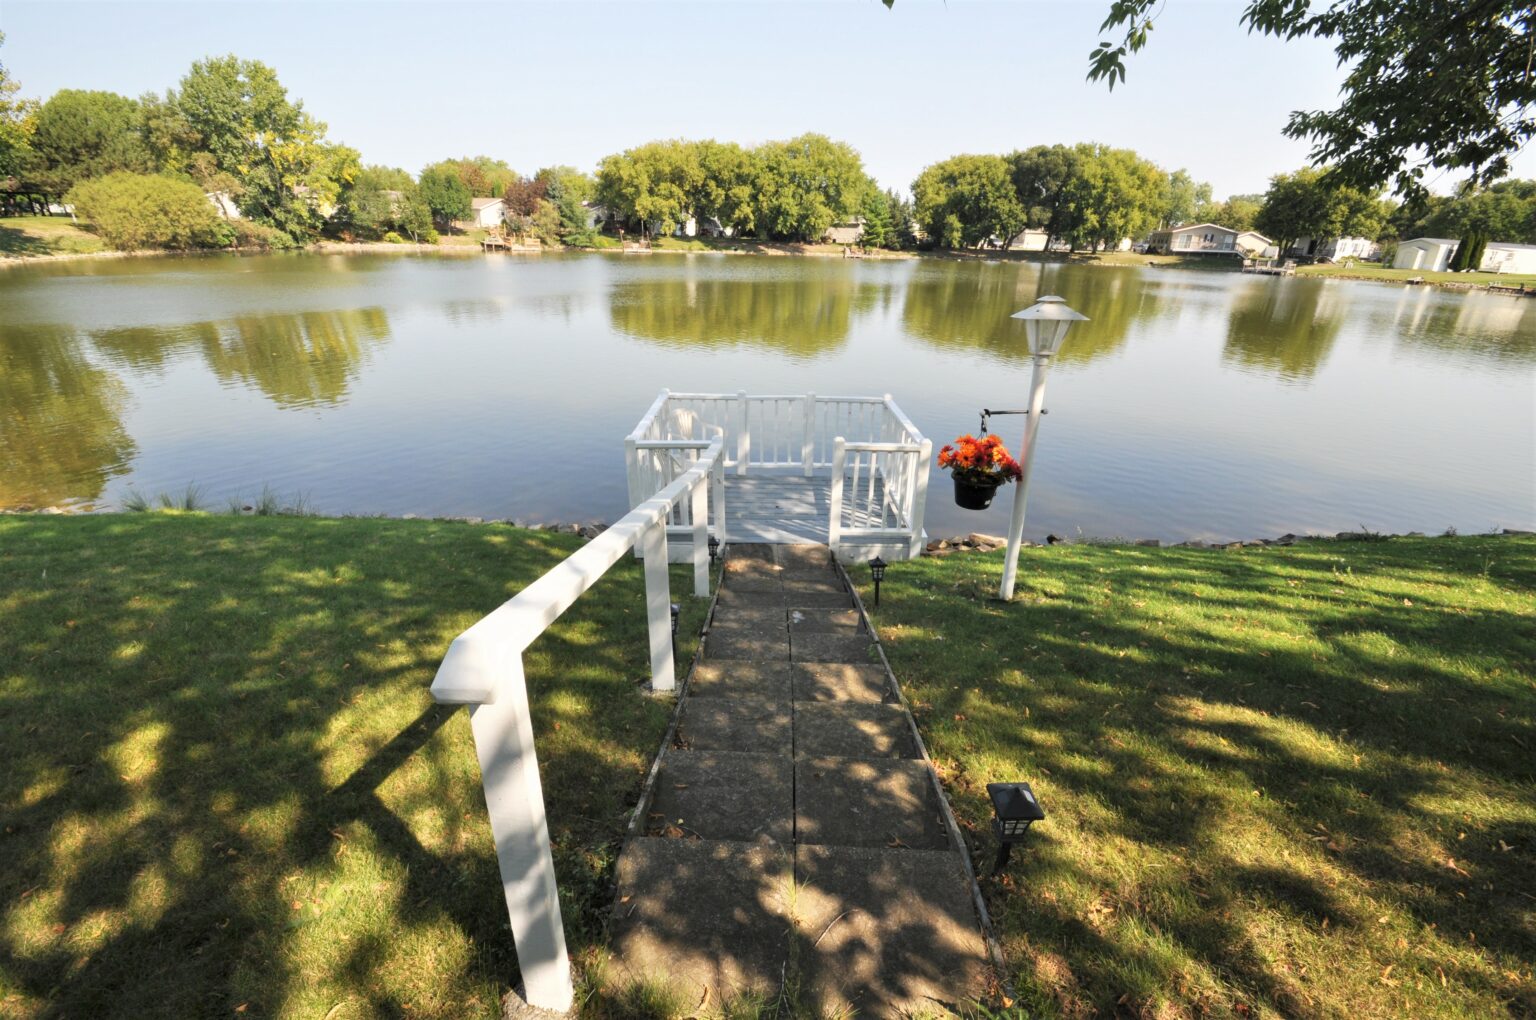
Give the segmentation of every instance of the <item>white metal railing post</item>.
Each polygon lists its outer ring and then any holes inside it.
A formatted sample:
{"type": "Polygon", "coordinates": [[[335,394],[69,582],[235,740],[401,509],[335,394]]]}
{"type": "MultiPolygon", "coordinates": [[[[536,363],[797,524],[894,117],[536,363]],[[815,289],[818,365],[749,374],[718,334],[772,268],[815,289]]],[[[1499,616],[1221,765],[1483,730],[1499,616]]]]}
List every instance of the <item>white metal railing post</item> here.
{"type": "Polygon", "coordinates": [[[804,399],[804,420],[802,450],[803,472],[804,477],[810,477],[813,472],[816,402],[815,393],[808,393],[804,399]]]}
{"type": "Polygon", "coordinates": [[[646,529],[641,541],[644,569],[652,680],[652,689],[656,691],[671,691],[675,685],[675,668],[673,659],[666,522],[664,518],[646,529]]]}
{"type": "Polygon", "coordinates": [[[723,455],[716,462],[711,472],[713,492],[715,536],[723,547],[727,541],[726,513],[725,496],[725,471],[723,461],[723,455]]]}
{"type": "Polygon", "coordinates": [[[932,440],[925,438],[921,442],[915,465],[912,489],[912,503],[908,511],[908,519],[912,532],[909,556],[915,558],[923,553],[923,532],[932,449],[932,440]]]}
{"type": "Polygon", "coordinates": [[[708,502],[710,479],[707,475],[698,479],[690,492],[690,510],[692,529],[692,559],[693,563],[695,596],[706,597],[710,594],[709,583],[708,524],[708,502]]]}
{"type": "Polygon", "coordinates": [[[746,475],[751,446],[750,435],[748,429],[748,400],[746,390],[740,390],[737,395],[737,408],[736,412],[737,432],[736,442],[737,456],[736,470],[738,475],[746,475]]]}
{"type": "Polygon", "coordinates": [[[646,497],[640,490],[641,481],[640,476],[639,451],[636,445],[636,438],[632,435],[625,438],[625,457],[628,491],[628,505],[632,508],[637,505],[646,497]]]}
{"type": "Polygon", "coordinates": [[[550,845],[546,813],[536,756],[521,652],[515,652],[506,664],[515,674],[499,685],[496,700],[471,706],[470,719],[510,923],[528,1003],[562,1013],[570,1008],[574,993],[550,845]]]}
{"type": "Polygon", "coordinates": [[[843,436],[837,436],[834,441],[833,459],[832,463],[828,536],[829,549],[834,557],[839,552],[843,496],[843,475],[845,467],[846,441],[843,436]]]}

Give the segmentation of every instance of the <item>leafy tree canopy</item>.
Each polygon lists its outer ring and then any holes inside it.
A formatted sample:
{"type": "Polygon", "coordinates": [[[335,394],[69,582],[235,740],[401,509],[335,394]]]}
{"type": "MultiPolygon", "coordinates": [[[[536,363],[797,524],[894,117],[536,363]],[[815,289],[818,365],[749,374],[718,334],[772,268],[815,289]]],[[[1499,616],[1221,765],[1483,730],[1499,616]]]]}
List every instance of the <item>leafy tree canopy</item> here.
{"type": "Polygon", "coordinates": [[[1321,238],[1343,236],[1362,236],[1375,239],[1384,225],[1385,213],[1378,195],[1340,183],[1330,172],[1305,167],[1293,173],[1275,175],[1254,220],[1254,228],[1274,240],[1283,253],[1300,237],[1321,238]]]}
{"type": "MultiPolygon", "coordinates": [[[[1328,166],[1341,182],[1369,191],[1391,184],[1403,196],[1423,196],[1426,170],[1466,172],[1474,185],[1485,185],[1509,174],[1511,156],[1536,133],[1536,77],[1531,68],[1536,38],[1536,7],[1527,0],[1249,0],[1240,19],[1249,29],[1282,39],[1313,37],[1332,41],[1341,66],[1348,68],[1337,109],[1293,112],[1284,130],[1288,136],[1312,140],[1312,163],[1328,166]]],[[[1120,42],[1101,42],[1090,56],[1089,78],[1114,83],[1125,79],[1125,57],[1145,47],[1162,0],[1113,0],[1100,31],[1125,31],[1120,42]]]]}
{"type": "Polygon", "coordinates": [[[1015,190],[1008,162],[999,155],[959,155],[926,167],[913,184],[915,217],[927,235],[940,245],[948,247],[970,247],[995,238],[1004,243],[1016,235],[1026,222],[1026,214],[1015,190]]]}
{"type": "Polygon", "coordinates": [[[471,213],[471,192],[455,171],[441,164],[436,164],[423,170],[419,180],[419,193],[434,219],[445,226],[457,220],[467,219],[471,213]]]}
{"type": "Polygon", "coordinates": [[[119,250],[160,249],[180,250],[223,246],[231,240],[230,231],[202,190],[193,183],[164,176],[118,172],[77,184],[65,197],[108,243],[119,250]]]}
{"type": "MultiPolygon", "coordinates": [[[[0,63],[0,175],[12,175],[19,168],[33,130],[36,104],[33,100],[15,98],[20,90],[20,83],[11,77],[4,65],[0,63]]],[[[4,33],[0,31],[0,45],[4,44],[4,33]]]]}
{"type": "Polygon", "coordinates": [[[149,150],[144,142],[139,102],[111,92],[66,89],[56,93],[39,108],[31,141],[32,156],[27,176],[48,189],[61,194],[81,180],[121,170],[144,173],[152,168],[149,150]]]}

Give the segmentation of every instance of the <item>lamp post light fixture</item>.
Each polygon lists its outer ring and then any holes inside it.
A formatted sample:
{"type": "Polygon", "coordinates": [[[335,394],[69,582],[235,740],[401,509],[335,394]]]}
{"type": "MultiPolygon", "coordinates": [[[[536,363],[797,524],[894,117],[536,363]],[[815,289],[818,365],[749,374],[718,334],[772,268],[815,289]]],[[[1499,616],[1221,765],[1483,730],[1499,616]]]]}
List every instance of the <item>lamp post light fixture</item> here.
{"type": "Polygon", "coordinates": [[[711,534],[708,538],[708,550],[710,562],[712,568],[717,565],[720,552],[720,540],[718,536],[711,534]]]}
{"type": "Polygon", "coordinates": [[[674,646],[675,646],[679,625],[681,606],[677,603],[670,603],[671,633],[674,646]]]}
{"type": "Polygon", "coordinates": [[[1023,842],[1028,829],[1033,823],[1044,819],[1045,815],[1028,783],[989,783],[986,788],[994,810],[993,829],[1000,843],[994,867],[994,874],[1006,867],[1013,845],[1023,842]]]}
{"type": "Polygon", "coordinates": [[[1024,439],[1021,449],[1022,475],[1017,483],[1008,537],[1005,567],[999,593],[1001,600],[1010,600],[1014,593],[1019,552],[1022,539],[1028,488],[1041,416],[1046,372],[1051,358],[1060,350],[1068,330],[1074,322],[1087,321],[1087,317],[1067,306],[1063,298],[1052,294],[1038,299],[1035,304],[1010,316],[1024,321],[1033,364],[1029,408],[1024,439]]]}
{"type": "Polygon", "coordinates": [[[880,591],[887,565],[880,557],[876,556],[870,562],[871,574],[875,589],[874,598],[874,603],[878,607],[880,603],[880,591]]]}

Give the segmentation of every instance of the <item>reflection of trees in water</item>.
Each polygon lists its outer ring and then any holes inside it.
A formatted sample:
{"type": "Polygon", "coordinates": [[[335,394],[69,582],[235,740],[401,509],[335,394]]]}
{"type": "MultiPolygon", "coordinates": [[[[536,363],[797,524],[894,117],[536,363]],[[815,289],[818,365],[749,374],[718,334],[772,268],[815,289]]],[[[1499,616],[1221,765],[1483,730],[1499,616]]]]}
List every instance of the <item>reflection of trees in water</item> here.
{"type": "Polygon", "coordinates": [[[1389,307],[1373,307],[1372,320],[1386,328],[1386,332],[1407,345],[1482,360],[1520,364],[1536,363],[1536,302],[1506,295],[1486,294],[1448,294],[1434,287],[1404,287],[1400,298],[1389,307]]]}
{"type": "Polygon", "coordinates": [[[1162,297],[1136,273],[1088,268],[1071,273],[1056,265],[979,266],[963,262],[937,262],[924,265],[907,284],[902,324],[908,333],[944,349],[982,349],[1000,358],[1028,361],[1029,353],[1024,324],[1010,318],[1013,313],[1031,305],[1039,295],[1058,294],[1090,320],[1074,326],[1056,360],[1063,362],[1086,362],[1113,352],[1124,345],[1131,323],[1159,315],[1162,297]]]}
{"type": "Polygon", "coordinates": [[[161,368],[184,351],[198,351],[221,382],[242,382],[258,389],[283,408],[340,404],[368,353],[369,343],[388,340],[389,326],[385,309],[373,308],[282,314],[261,314],[167,328],[127,328],[93,332],[92,341],[109,358],[138,369],[161,368]]]}
{"type": "Polygon", "coordinates": [[[1288,381],[1311,378],[1331,351],[1344,320],[1345,302],[1339,289],[1320,282],[1265,279],[1253,281],[1235,294],[1223,354],[1223,361],[1277,376],[1288,381]]]}
{"type": "Polygon", "coordinates": [[[43,505],[98,498],[108,480],[123,471],[137,448],[120,421],[128,400],[125,386],[115,375],[88,363],[74,331],[61,326],[43,325],[10,326],[0,321],[0,506],[43,505]]]}
{"type": "Polygon", "coordinates": [[[761,347],[804,357],[816,356],[845,343],[853,315],[866,313],[875,307],[887,284],[857,281],[849,275],[783,279],[744,279],[650,278],[617,284],[611,292],[610,319],[615,328],[631,336],[675,346],[717,348],[741,345],[761,347]]]}

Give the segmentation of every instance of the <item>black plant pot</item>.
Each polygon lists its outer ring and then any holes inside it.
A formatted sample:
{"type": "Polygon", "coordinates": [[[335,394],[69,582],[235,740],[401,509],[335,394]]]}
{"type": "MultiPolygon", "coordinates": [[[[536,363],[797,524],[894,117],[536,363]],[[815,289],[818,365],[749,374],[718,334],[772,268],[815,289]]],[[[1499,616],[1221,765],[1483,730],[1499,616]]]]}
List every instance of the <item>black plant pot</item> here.
{"type": "Polygon", "coordinates": [[[990,506],[1000,484],[980,485],[967,482],[958,477],[953,477],[955,502],[957,506],[970,510],[984,510],[990,506]]]}

